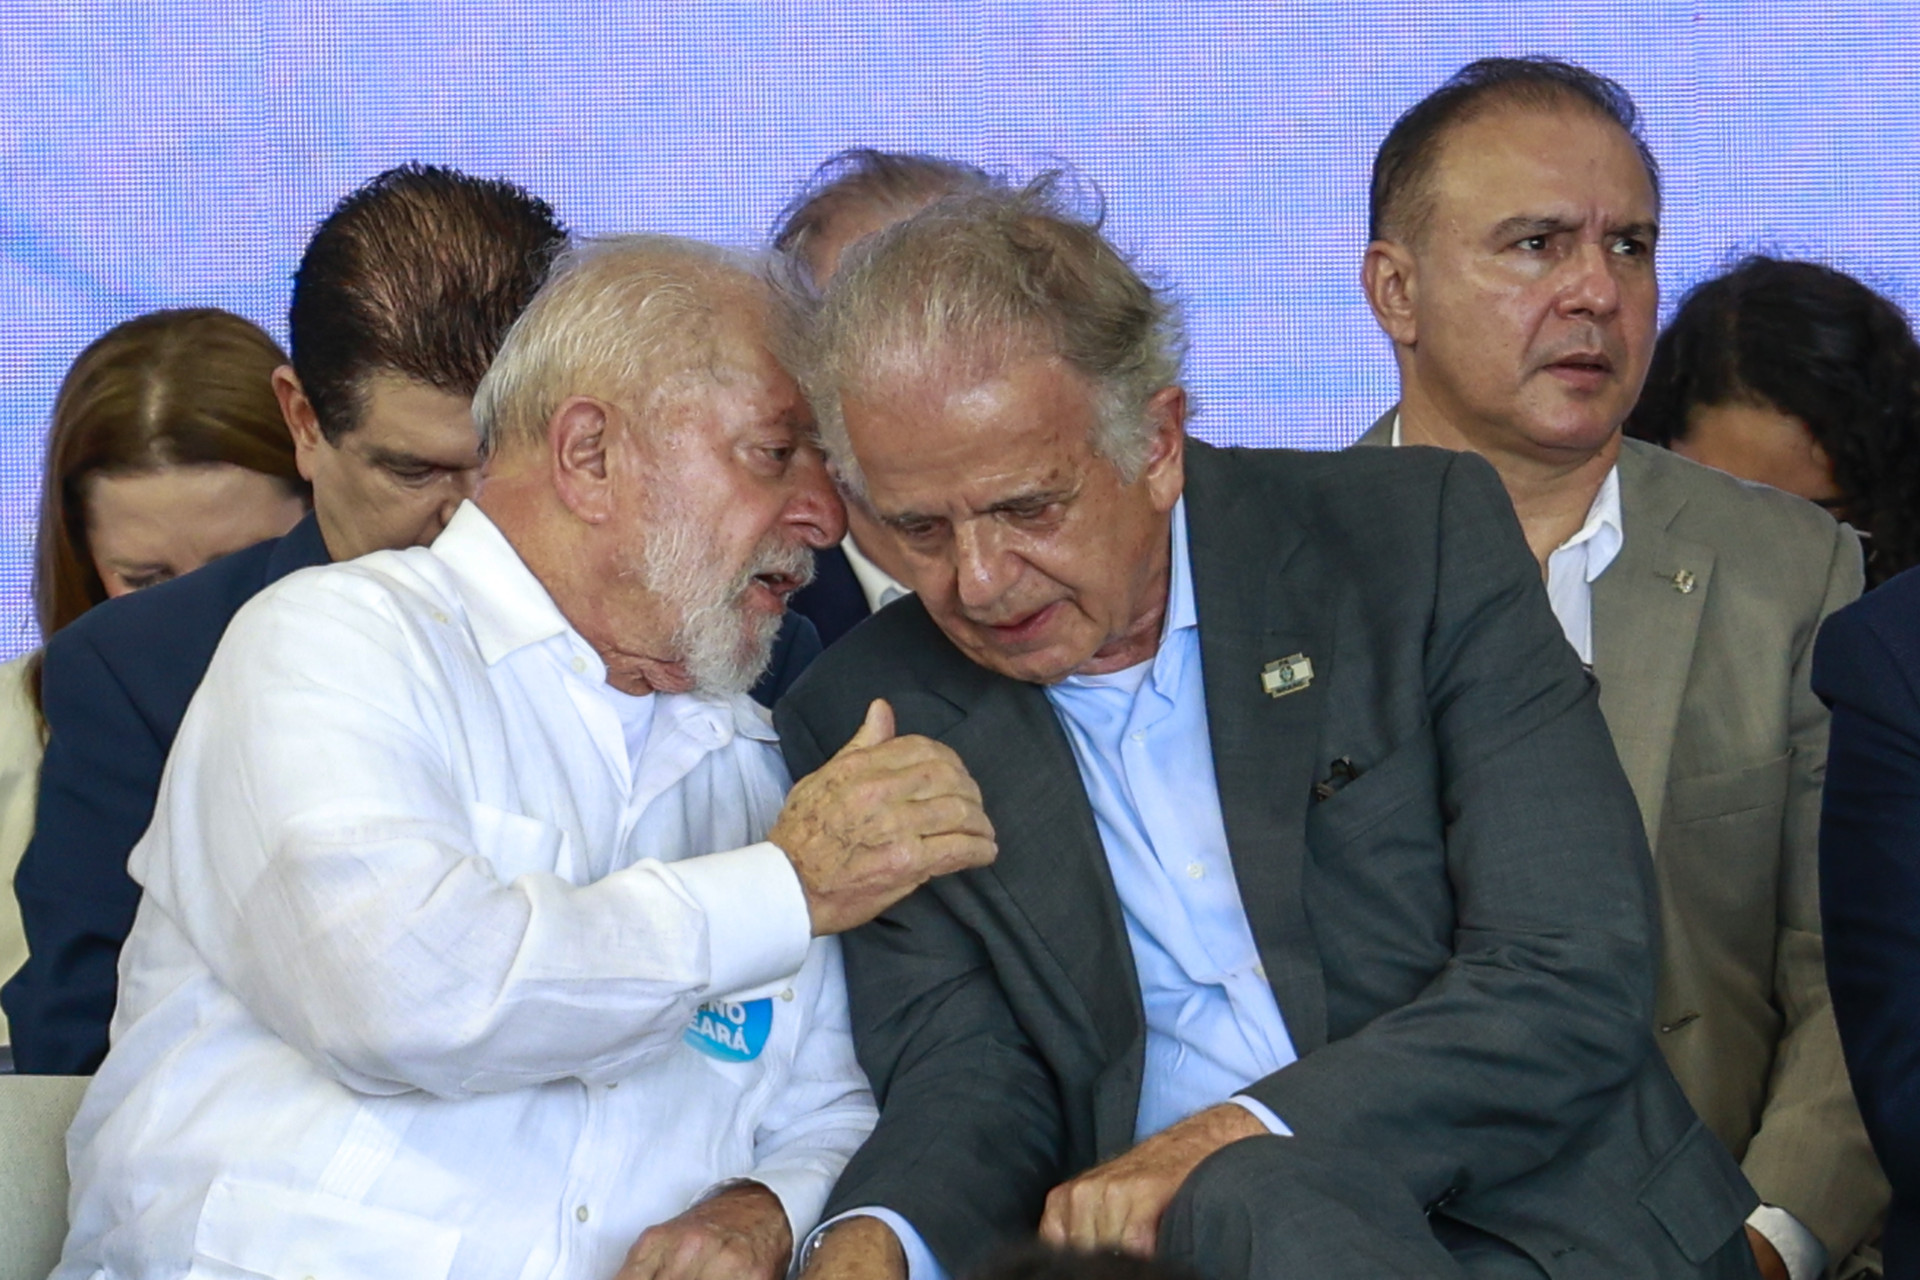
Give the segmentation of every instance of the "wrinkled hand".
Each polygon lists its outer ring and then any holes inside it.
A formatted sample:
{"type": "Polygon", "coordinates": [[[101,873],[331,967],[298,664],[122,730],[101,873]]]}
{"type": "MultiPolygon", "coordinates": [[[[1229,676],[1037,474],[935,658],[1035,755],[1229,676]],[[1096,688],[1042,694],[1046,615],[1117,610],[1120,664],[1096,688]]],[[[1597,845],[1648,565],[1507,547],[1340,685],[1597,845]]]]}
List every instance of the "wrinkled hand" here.
{"type": "Polygon", "coordinates": [[[883,1221],[869,1217],[854,1217],[830,1227],[822,1237],[807,1262],[800,1280],[907,1280],[907,1267],[905,1254],[893,1232],[883,1221]]]}
{"type": "Polygon", "coordinates": [[[1748,1225],[1745,1230],[1749,1246],[1754,1254],[1762,1280],[1789,1280],[1789,1272],[1783,1259],[1767,1237],[1752,1227],[1748,1225]]]}
{"type": "Polygon", "coordinates": [[[992,826],[983,809],[979,788],[953,750],[922,736],[896,737],[893,710],[883,699],[873,701],[858,732],[830,761],[795,785],[768,838],[788,855],[805,890],[815,936],[837,933],[867,922],[934,876],[991,863],[997,852],[992,826]]]}
{"type": "Polygon", "coordinates": [[[1143,1256],[1154,1254],[1161,1218],[1186,1179],[1200,1163],[1219,1149],[1242,1138],[1269,1133],[1264,1124],[1243,1107],[1224,1103],[1201,1112],[1153,1136],[1127,1152],[1050,1191],[1038,1232],[1052,1246],[1082,1250],[1116,1249],[1143,1256]]]}
{"type": "Polygon", "coordinates": [[[748,1183],[731,1187],[695,1205],[674,1218],[649,1228],[637,1239],[615,1280],[778,1280],[786,1274],[793,1247],[791,1228],[784,1208],[777,1196],[762,1184],[748,1183]]]}

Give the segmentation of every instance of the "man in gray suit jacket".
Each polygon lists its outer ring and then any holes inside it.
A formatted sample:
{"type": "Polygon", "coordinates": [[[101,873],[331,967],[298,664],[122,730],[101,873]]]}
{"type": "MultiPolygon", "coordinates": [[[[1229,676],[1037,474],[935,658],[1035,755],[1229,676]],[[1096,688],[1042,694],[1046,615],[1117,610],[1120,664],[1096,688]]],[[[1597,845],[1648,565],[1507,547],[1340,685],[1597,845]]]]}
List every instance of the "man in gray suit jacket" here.
{"type": "Polygon", "coordinates": [[[1245,1276],[1752,1277],[1741,1225],[1755,1197],[1651,1048],[1653,911],[1645,843],[1586,674],[1564,644],[1494,475],[1479,459],[1426,452],[1327,455],[1215,450],[1184,438],[1177,334],[1169,306],[1088,225],[1060,211],[1043,188],[933,206],[855,250],[796,342],[797,361],[843,484],[895,540],[917,595],[889,606],[826,654],[775,713],[796,776],[828,760],[884,698],[899,728],[949,745],[973,773],[1000,845],[996,865],[932,882],[844,941],[858,1051],[883,1105],[877,1132],[848,1167],[804,1264],[810,1276],[938,1276],[1036,1230],[1055,1243],[1161,1252],[1222,1280],[1245,1276]]]}
{"type": "Polygon", "coordinates": [[[1825,984],[1816,887],[1817,823],[1828,719],[1808,685],[1814,635],[1822,618],[1861,591],[1861,559],[1854,535],[1812,504],[1728,477],[1620,435],[1651,358],[1656,312],[1657,175],[1637,136],[1632,104],[1618,85],[1561,63],[1499,59],[1473,64],[1403,117],[1379,150],[1365,279],[1371,306],[1394,342],[1403,400],[1362,438],[1361,444],[1427,444],[1484,454],[1502,475],[1568,640],[1599,679],[1602,708],[1651,841],[1664,932],[1656,1022],[1660,1046],[1694,1106],[1742,1166],[1765,1202],[1748,1224],[1763,1274],[1810,1280],[1860,1246],[1888,1198],[1852,1098],[1825,984]]]}

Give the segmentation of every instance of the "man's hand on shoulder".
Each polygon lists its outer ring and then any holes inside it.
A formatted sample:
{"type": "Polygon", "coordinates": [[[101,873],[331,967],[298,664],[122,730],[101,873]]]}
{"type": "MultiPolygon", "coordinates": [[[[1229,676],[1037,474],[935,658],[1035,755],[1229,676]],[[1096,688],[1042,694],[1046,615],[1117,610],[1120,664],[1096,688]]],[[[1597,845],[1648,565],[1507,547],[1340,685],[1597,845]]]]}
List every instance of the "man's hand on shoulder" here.
{"type": "Polygon", "coordinates": [[[696,1204],[675,1217],[648,1229],[636,1241],[615,1280],[780,1280],[787,1271],[793,1248],[791,1228],[784,1207],[776,1195],[763,1184],[749,1182],[732,1186],[696,1204]]]}
{"type": "Polygon", "coordinates": [[[1154,1135],[1125,1153],[1055,1188],[1048,1196],[1040,1227],[1040,1238],[1054,1246],[1082,1250],[1115,1249],[1147,1257],[1155,1250],[1161,1218],[1186,1179],[1203,1160],[1234,1141],[1270,1133],[1266,1126],[1246,1108],[1230,1103],[1211,1107],[1154,1135]]]}
{"type": "Polygon", "coordinates": [[[893,1232],[884,1222],[872,1217],[852,1217],[830,1227],[820,1238],[801,1274],[800,1280],[906,1280],[908,1271],[905,1253],[893,1232]]]}
{"type": "Polygon", "coordinates": [[[854,737],[825,765],[796,784],[767,838],[789,856],[806,894],[815,936],[838,933],[869,921],[932,877],[992,862],[997,852],[992,826],[984,812],[979,788],[951,748],[921,736],[896,737],[892,708],[876,699],[854,737]]]}

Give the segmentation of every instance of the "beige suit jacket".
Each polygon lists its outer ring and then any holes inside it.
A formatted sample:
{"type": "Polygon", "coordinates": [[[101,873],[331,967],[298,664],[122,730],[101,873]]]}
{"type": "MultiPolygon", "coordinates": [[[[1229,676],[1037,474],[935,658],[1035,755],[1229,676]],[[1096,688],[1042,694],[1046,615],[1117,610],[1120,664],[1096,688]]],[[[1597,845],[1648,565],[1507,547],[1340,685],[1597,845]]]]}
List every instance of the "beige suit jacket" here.
{"type": "MultiPolygon", "coordinates": [[[[26,685],[30,653],[0,666],[0,983],[10,978],[25,961],[27,949],[12,877],[33,831],[42,743],[39,719],[26,685]]],[[[0,1013],[0,1044],[10,1044],[5,1016],[0,1013]]]]}
{"type": "MultiPolygon", "coordinates": [[[[1817,895],[1817,827],[1829,718],[1808,683],[1814,638],[1820,621],[1862,590],[1862,562],[1856,535],[1809,502],[1705,468],[1660,448],[1628,439],[1618,460],[1624,539],[1620,554],[1593,586],[1594,665],[1604,713],[1649,834],[1661,897],[1663,948],[1657,1015],[1657,1040],[1690,1102],[1737,1159],[1764,1201],[1785,1208],[1820,1238],[1837,1264],[1862,1242],[1889,1198],[1852,1096],[1826,987],[1817,895]]],[[[1390,442],[1391,411],[1360,440],[1363,445],[1390,442]]]]}

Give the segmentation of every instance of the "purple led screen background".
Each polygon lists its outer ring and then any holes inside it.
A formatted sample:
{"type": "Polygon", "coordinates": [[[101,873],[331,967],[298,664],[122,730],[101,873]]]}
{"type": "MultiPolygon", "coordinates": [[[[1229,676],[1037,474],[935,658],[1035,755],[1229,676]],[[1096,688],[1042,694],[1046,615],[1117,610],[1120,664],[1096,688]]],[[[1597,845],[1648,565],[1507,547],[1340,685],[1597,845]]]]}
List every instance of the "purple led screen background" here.
{"type": "Polygon", "coordinates": [[[345,191],[387,165],[416,158],[514,178],[548,198],[578,231],[659,230],[753,245],[811,166],[836,149],[859,144],[937,151],[1021,173],[1068,160],[1106,191],[1112,233],[1186,300],[1199,435],[1217,442],[1340,447],[1394,399],[1391,361],[1357,288],[1370,154],[1397,113],[1463,62],[1488,53],[1552,53],[1618,77],[1638,98],[1667,181],[1660,269],[1667,303],[1743,248],[1765,247],[1818,258],[1862,275],[1914,311],[1920,303],[1920,6],[1857,2],[1780,4],[1623,0],[1344,4],[1086,0],[910,5],[834,0],[778,3],[252,2],[144,4],[0,0],[0,658],[33,645],[28,568],[45,420],[61,373],[83,345],[112,323],[157,306],[224,305],[283,335],[287,282],[312,223],[345,191]]]}

